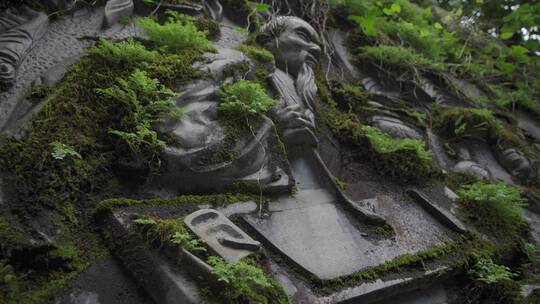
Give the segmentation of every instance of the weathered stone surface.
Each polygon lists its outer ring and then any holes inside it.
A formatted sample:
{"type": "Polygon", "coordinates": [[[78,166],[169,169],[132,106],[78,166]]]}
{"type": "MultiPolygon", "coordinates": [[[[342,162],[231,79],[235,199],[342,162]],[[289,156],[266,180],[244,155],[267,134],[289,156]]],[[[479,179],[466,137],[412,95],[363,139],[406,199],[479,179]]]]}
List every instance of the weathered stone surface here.
{"type": "Polygon", "coordinates": [[[360,232],[354,227],[354,223],[349,220],[343,211],[338,209],[333,203],[334,197],[323,189],[299,191],[294,198],[288,197],[282,197],[278,203],[269,204],[270,217],[261,219],[254,215],[250,215],[243,217],[256,231],[280,251],[307,271],[321,279],[330,279],[351,273],[369,265],[369,261],[363,254],[369,242],[360,236],[360,232]]]}
{"type": "Polygon", "coordinates": [[[204,209],[195,212],[189,215],[184,219],[184,223],[200,238],[216,253],[227,261],[231,262],[235,262],[259,250],[262,244],[254,240],[222,214],[216,210],[210,209],[204,209]]]}
{"type": "Polygon", "coordinates": [[[58,303],[61,304],[153,304],[153,301],[140,289],[129,275],[122,267],[118,261],[111,257],[93,264],[71,283],[66,288],[60,295],[58,303]]]}
{"type": "MultiPolygon", "coordinates": [[[[184,250],[176,253],[176,259],[182,257],[182,267],[174,266],[161,256],[152,251],[144,244],[144,240],[131,232],[129,229],[131,214],[122,211],[118,211],[109,216],[104,226],[109,230],[114,241],[114,250],[115,254],[122,262],[125,267],[156,303],[170,304],[177,303],[202,303],[201,295],[194,278],[199,278],[193,274],[198,271],[200,276],[207,280],[209,278],[205,274],[210,272],[203,267],[205,264],[201,262],[197,262],[198,259],[184,250]]],[[[212,280],[208,280],[209,284],[212,284],[212,280]]]]}
{"type": "Polygon", "coordinates": [[[442,196],[439,194],[439,200],[435,201],[425,193],[420,190],[416,189],[411,189],[407,192],[411,197],[431,214],[436,218],[453,230],[463,233],[467,231],[465,226],[449,209],[451,203],[449,198],[446,199],[446,201],[441,201],[442,196]]]}

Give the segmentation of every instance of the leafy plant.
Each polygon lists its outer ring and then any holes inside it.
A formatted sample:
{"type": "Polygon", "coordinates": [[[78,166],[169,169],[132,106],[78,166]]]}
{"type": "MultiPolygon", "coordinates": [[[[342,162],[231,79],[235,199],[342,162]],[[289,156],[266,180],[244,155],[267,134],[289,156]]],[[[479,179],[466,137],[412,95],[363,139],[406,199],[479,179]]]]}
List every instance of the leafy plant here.
{"type": "Polygon", "coordinates": [[[161,85],[158,80],[149,78],[146,72],[136,70],[126,79],[118,78],[116,85],[106,89],[96,89],[97,92],[115,101],[118,107],[118,111],[123,111],[125,114],[121,122],[122,129],[118,130],[109,130],[110,133],[123,139],[128,145],[133,153],[138,155],[146,153],[156,154],[164,146],[164,142],[158,138],[158,133],[151,128],[152,124],[159,122],[163,122],[166,118],[179,118],[180,112],[170,98],[176,95],[173,91],[161,85]]]}
{"type": "Polygon", "coordinates": [[[166,48],[170,52],[175,53],[184,50],[196,50],[201,52],[214,50],[212,44],[207,38],[207,32],[201,31],[196,26],[191,18],[178,14],[172,14],[163,25],[159,23],[150,17],[143,18],[137,21],[137,24],[143,28],[151,40],[159,46],[166,48]]]}
{"type": "Polygon", "coordinates": [[[475,183],[464,187],[457,191],[461,198],[463,208],[469,219],[473,221],[486,232],[496,237],[501,246],[510,246],[515,243],[519,243],[521,239],[530,228],[522,215],[525,201],[520,195],[520,191],[516,188],[507,186],[503,183],[495,184],[480,182],[475,183]]]}
{"type": "Polygon", "coordinates": [[[495,284],[500,283],[504,281],[510,281],[519,276],[515,273],[511,272],[510,268],[503,265],[498,265],[493,262],[491,258],[480,257],[479,259],[477,256],[477,261],[471,269],[469,269],[468,274],[474,278],[474,279],[487,284],[495,284]]]}
{"type": "Polygon", "coordinates": [[[226,297],[227,303],[237,303],[243,300],[252,301],[265,304],[268,303],[288,303],[288,300],[280,285],[264,273],[262,269],[243,260],[236,262],[229,263],[219,257],[214,256],[210,256],[207,261],[213,268],[212,272],[217,276],[219,281],[226,283],[230,287],[222,291],[222,296],[226,297]]]}
{"type": "Polygon", "coordinates": [[[66,144],[56,141],[53,142],[49,144],[52,150],[51,155],[52,155],[54,159],[62,160],[66,158],[67,157],[71,157],[82,158],[80,154],[73,149],[74,148],[66,144]]]}
{"type": "Polygon", "coordinates": [[[243,117],[256,116],[262,115],[268,111],[273,105],[277,104],[277,100],[270,98],[267,94],[263,86],[258,83],[246,80],[241,80],[233,84],[222,87],[222,99],[219,105],[219,110],[227,114],[236,115],[243,117]]]}
{"type": "Polygon", "coordinates": [[[96,60],[112,66],[121,66],[125,69],[141,68],[154,61],[157,59],[158,55],[157,51],[151,51],[147,49],[141,44],[130,38],[128,40],[116,43],[110,42],[104,39],[100,39],[99,43],[95,46],[88,48],[86,52],[88,56],[96,60]]]}
{"type": "Polygon", "coordinates": [[[204,251],[206,251],[206,248],[204,246],[202,241],[198,239],[194,239],[191,234],[184,230],[185,231],[177,231],[171,238],[171,242],[179,245],[183,248],[191,252],[204,251]]]}

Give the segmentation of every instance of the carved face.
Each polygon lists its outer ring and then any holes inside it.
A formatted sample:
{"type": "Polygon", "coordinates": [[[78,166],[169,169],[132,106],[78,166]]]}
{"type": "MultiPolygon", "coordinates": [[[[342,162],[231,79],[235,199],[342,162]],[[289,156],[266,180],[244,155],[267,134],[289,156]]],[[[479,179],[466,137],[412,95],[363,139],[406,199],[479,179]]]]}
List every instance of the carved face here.
{"type": "Polygon", "coordinates": [[[316,31],[308,23],[301,19],[293,17],[281,17],[283,18],[278,29],[276,38],[270,41],[270,48],[275,57],[277,67],[296,77],[302,66],[307,63],[313,66],[316,64],[321,53],[321,49],[319,45],[319,37],[316,31]]]}
{"type": "Polygon", "coordinates": [[[522,179],[535,178],[536,174],[532,162],[519,151],[513,148],[504,150],[501,154],[501,161],[503,165],[506,169],[510,170],[512,175],[522,179]]]}

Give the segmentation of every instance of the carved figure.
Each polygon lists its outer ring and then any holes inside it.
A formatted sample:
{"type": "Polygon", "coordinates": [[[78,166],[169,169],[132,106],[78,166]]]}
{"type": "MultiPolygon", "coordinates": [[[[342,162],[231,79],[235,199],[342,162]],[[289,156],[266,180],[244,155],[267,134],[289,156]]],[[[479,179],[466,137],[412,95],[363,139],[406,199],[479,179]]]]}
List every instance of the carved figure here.
{"type": "Polygon", "coordinates": [[[514,148],[508,148],[498,152],[497,154],[499,162],[512,176],[517,178],[523,181],[532,182],[538,179],[539,172],[534,162],[529,159],[520,151],[514,148]]]}
{"type": "Polygon", "coordinates": [[[315,126],[314,106],[313,102],[317,92],[317,88],[313,68],[317,63],[321,53],[320,38],[314,28],[302,19],[296,17],[280,16],[269,22],[261,28],[262,35],[259,41],[274,54],[276,62],[276,69],[272,76],[273,82],[280,97],[280,102],[273,112],[276,123],[284,130],[285,141],[308,141],[315,143],[316,139],[311,131],[315,126]]]}
{"type": "Polygon", "coordinates": [[[16,79],[17,71],[20,65],[37,40],[38,40],[45,34],[48,24],[48,17],[44,13],[35,11],[24,6],[17,10],[8,9],[0,14],[0,83],[7,84],[12,82],[16,79]]]}
{"type": "Polygon", "coordinates": [[[122,17],[128,17],[132,15],[134,10],[134,5],[133,0],[109,0],[105,6],[104,19],[106,26],[111,26],[118,22],[122,17]]]}
{"type": "Polygon", "coordinates": [[[216,155],[223,151],[226,134],[224,125],[220,121],[218,110],[219,98],[219,88],[223,85],[233,83],[247,76],[242,67],[249,67],[247,74],[248,79],[252,71],[252,62],[243,54],[235,50],[221,49],[215,54],[208,54],[199,69],[211,76],[196,80],[179,89],[180,94],[176,99],[176,104],[183,108],[184,118],[162,124],[159,128],[181,144],[177,147],[170,146],[165,149],[166,171],[159,177],[161,185],[168,184],[173,187],[190,186],[197,190],[206,189],[216,190],[221,186],[238,182],[254,183],[269,191],[291,186],[292,181],[284,171],[287,164],[279,147],[275,129],[276,124],[282,128],[287,139],[312,143],[316,141],[312,131],[314,127],[313,100],[317,91],[312,65],[315,64],[320,51],[318,36],[314,29],[306,22],[296,17],[278,17],[262,27],[265,45],[275,54],[277,68],[272,77],[279,104],[270,112],[273,119],[264,116],[258,128],[253,130],[253,136],[240,137],[229,152],[234,158],[224,161],[216,160],[216,155]]]}

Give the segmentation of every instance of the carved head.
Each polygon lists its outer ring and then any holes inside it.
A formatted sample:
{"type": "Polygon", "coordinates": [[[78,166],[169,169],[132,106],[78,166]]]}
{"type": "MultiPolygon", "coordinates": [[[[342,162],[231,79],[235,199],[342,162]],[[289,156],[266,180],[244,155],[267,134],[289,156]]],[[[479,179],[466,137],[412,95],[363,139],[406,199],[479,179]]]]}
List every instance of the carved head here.
{"type": "Polygon", "coordinates": [[[532,161],[525,156],[522,152],[518,150],[513,148],[509,148],[500,152],[500,159],[503,166],[514,176],[519,178],[523,180],[531,180],[537,178],[537,172],[532,161]]]}
{"type": "Polygon", "coordinates": [[[296,78],[306,63],[312,67],[316,64],[321,53],[320,40],[319,36],[313,27],[305,21],[297,17],[287,16],[279,16],[269,22],[261,27],[262,39],[261,43],[274,54],[278,68],[289,73],[296,78]]]}

